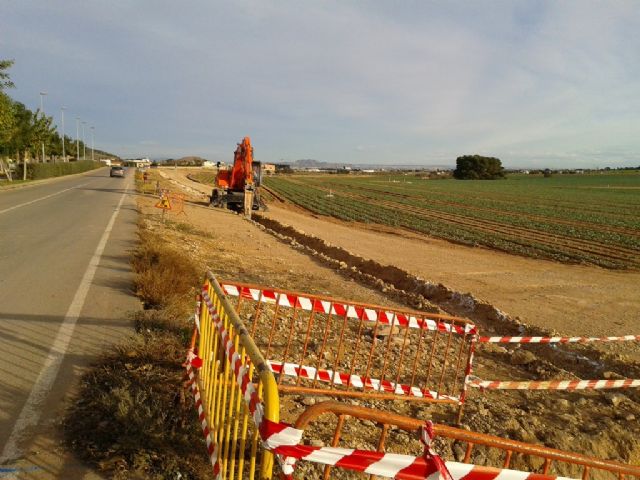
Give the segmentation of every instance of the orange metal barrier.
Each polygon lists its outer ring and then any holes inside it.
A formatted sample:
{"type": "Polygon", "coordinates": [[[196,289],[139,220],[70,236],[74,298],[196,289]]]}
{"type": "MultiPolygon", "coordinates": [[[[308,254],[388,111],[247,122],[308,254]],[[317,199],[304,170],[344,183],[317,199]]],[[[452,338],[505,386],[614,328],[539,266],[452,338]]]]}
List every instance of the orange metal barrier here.
{"type": "MultiPolygon", "coordinates": [[[[535,477],[558,475],[551,473],[564,463],[562,470],[569,470],[572,475],[578,474],[584,480],[589,479],[593,472],[608,473],[621,479],[626,476],[640,478],[640,466],[605,460],[541,446],[469,431],[444,425],[434,424],[435,437],[451,442],[460,442],[465,444],[463,463],[468,464],[474,460],[474,451],[477,446],[500,451],[503,463],[490,466],[475,466],[465,474],[465,478],[477,478],[492,479],[501,473],[499,469],[511,469],[515,454],[541,459],[543,469],[538,476],[530,474],[535,477]]],[[[363,420],[375,423],[379,431],[377,438],[369,437],[369,442],[375,442],[378,451],[384,451],[391,432],[395,428],[408,432],[416,432],[424,425],[423,421],[387,412],[363,407],[328,401],[311,406],[300,415],[295,423],[295,427],[309,432],[312,424],[321,415],[330,414],[337,418],[331,441],[331,447],[338,447],[347,421],[351,419],[363,420]]],[[[325,466],[323,478],[328,480],[331,470],[331,466],[325,466]]],[[[454,477],[458,477],[455,473],[455,462],[447,462],[454,477]]],[[[510,478],[509,474],[503,474],[500,478],[510,478]]],[[[421,448],[419,443],[415,441],[417,451],[421,448]]]]}
{"type": "Polygon", "coordinates": [[[241,318],[245,319],[251,334],[276,375],[279,391],[300,394],[325,394],[337,397],[352,397],[368,399],[402,400],[462,404],[476,330],[473,324],[461,318],[365,304],[241,283],[221,281],[221,287],[228,296],[235,297],[232,301],[241,318]]]}

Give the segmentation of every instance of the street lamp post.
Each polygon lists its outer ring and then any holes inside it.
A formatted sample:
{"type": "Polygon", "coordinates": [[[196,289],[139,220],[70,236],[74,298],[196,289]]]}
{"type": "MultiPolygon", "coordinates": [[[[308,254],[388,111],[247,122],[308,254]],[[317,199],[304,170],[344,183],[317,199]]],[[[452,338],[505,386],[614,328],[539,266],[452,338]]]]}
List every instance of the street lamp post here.
{"type": "Polygon", "coordinates": [[[90,127],[91,131],[92,144],[91,151],[91,160],[94,161],[94,149],[95,151],[94,144],[94,135],[95,127],[93,126],[90,127]]]}
{"type": "Polygon", "coordinates": [[[62,148],[63,162],[67,162],[66,156],[65,143],[65,131],[64,114],[64,110],[67,108],[63,106],[61,108],[61,113],[62,133],[62,148]]]}
{"type": "MultiPolygon", "coordinates": [[[[47,95],[47,91],[42,91],[39,93],[40,97],[40,110],[44,120],[43,96],[47,95]]],[[[42,161],[44,164],[45,160],[45,152],[44,139],[43,137],[42,144],[42,161]]]]}
{"type": "Polygon", "coordinates": [[[85,126],[86,122],[84,121],[81,122],[82,126],[82,131],[83,149],[83,160],[86,160],[86,150],[85,131],[85,126]]]}
{"type": "Polygon", "coordinates": [[[76,134],[76,161],[78,161],[80,160],[79,155],[79,126],[80,118],[78,117],[76,117],[76,125],[77,129],[76,134]]]}

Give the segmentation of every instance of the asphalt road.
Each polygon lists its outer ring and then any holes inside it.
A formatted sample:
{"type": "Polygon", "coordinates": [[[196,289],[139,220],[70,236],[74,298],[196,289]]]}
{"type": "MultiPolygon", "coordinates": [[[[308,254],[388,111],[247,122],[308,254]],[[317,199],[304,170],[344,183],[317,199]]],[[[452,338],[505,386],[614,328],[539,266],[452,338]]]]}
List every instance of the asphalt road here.
{"type": "Polygon", "coordinates": [[[64,451],[61,445],[59,424],[64,413],[65,401],[72,393],[80,375],[105,346],[121,340],[132,331],[128,313],[140,308],[140,303],[132,294],[132,277],[128,256],[135,245],[136,214],[132,170],[123,178],[110,178],[108,168],[32,186],[0,192],[0,478],[98,478],[64,451]]]}

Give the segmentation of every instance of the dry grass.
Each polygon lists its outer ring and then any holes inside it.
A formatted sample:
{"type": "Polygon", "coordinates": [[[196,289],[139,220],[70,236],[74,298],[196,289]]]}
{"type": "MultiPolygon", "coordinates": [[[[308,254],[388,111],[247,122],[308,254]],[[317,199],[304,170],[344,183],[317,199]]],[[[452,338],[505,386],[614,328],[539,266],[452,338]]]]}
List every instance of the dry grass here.
{"type": "Polygon", "coordinates": [[[105,356],[94,369],[83,377],[80,395],[72,407],[65,426],[65,437],[76,453],[84,460],[115,478],[193,479],[204,478],[210,473],[198,424],[193,421],[194,412],[190,396],[185,397],[190,401],[183,402],[181,379],[184,371],[181,367],[184,355],[184,343],[176,334],[165,332],[153,332],[135,336],[131,341],[121,345],[105,356]]]}
{"type": "Polygon", "coordinates": [[[136,290],[148,309],[135,313],[134,318],[137,333],[128,341],[112,349],[83,377],[76,400],[69,408],[64,425],[65,440],[80,458],[114,479],[202,479],[210,477],[211,472],[201,431],[196,421],[192,396],[185,393],[182,383],[184,370],[182,364],[193,324],[190,320],[193,308],[193,295],[200,280],[198,270],[191,260],[179,251],[167,246],[159,235],[140,226],[140,246],[132,257],[136,290]]]}
{"type": "Polygon", "coordinates": [[[146,308],[165,308],[172,304],[178,303],[182,299],[189,298],[189,293],[195,293],[194,287],[200,282],[199,268],[186,256],[165,244],[160,236],[146,230],[141,229],[139,233],[141,244],[132,259],[132,266],[136,273],[135,288],[138,295],[144,302],[146,308]]]}

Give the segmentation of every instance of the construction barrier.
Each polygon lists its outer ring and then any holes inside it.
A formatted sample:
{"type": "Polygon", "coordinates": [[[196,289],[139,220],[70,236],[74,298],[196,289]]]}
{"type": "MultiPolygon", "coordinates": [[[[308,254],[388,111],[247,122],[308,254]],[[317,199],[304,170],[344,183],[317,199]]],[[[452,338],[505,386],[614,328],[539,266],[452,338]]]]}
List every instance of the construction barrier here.
{"type": "Polygon", "coordinates": [[[284,478],[292,478],[296,460],[303,458],[317,463],[335,465],[352,471],[362,471],[384,477],[410,480],[429,477],[441,469],[445,479],[446,467],[429,446],[431,437],[426,429],[422,434],[426,445],[422,456],[399,455],[391,456],[371,451],[307,446],[301,443],[302,431],[278,421],[278,392],[274,377],[237,314],[224,295],[220,286],[212,274],[208,273],[202,290],[201,307],[195,318],[196,325],[185,365],[189,386],[193,392],[215,479],[254,478],[258,465],[257,457],[261,456],[262,460],[259,464],[259,478],[272,478],[272,454],[276,454],[284,478]],[[348,461],[340,461],[345,457],[349,457],[348,461]]]}
{"type": "Polygon", "coordinates": [[[208,274],[203,288],[201,307],[196,317],[196,327],[186,364],[189,383],[196,399],[196,406],[216,478],[257,478],[263,479],[271,478],[273,459],[271,452],[262,447],[260,429],[279,424],[279,402],[277,384],[263,357],[213,276],[208,274]],[[197,376],[194,369],[198,369],[197,376]]]}
{"type": "MultiPolygon", "coordinates": [[[[280,393],[287,391],[298,393],[315,392],[339,396],[338,392],[351,392],[350,387],[360,387],[359,394],[375,393],[375,398],[424,399],[424,391],[434,391],[432,400],[453,401],[439,391],[446,384],[440,371],[450,372],[467,384],[477,333],[475,326],[460,319],[366,306],[335,300],[229,282],[220,283],[208,272],[194,318],[196,324],[186,362],[187,386],[191,388],[216,480],[272,478],[275,457],[282,479],[293,479],[297,467],[320,465],[327,479],[332,467],[350,471],[349,475],[366,474],[385,478],[445,480],[529,479],[548,480],[559,477],[550,473],[552,461],[584,466],[583,479],[592,468],[640,478],[640,468],[433,424],[385,412],[333,402],[326,402],[310,407],[293,426],[280,421],[280,393]],[[470,462],[475,444],[500,449],[506,453],[502,469],[456,462],[445,462],[434,452],[433,440],[439,436],[468,443],[464,462],[470,462]],[[392,370],[397,376],[392,382],[390,391],[384,391],[385,365],[410,358],[411,374],[418,378],[417,367],[430,369],[441,361],[437,390],[416,387],[413,377],[407,382],[402,371],[392,370]],[[359,439],[357,449],[338,446],[347,417],[368,420],[383,428],[377,444],[370,448],[359,439]],[[339,352],[340,345],[349,345],[348,362],[357,362],[359,346],[367,342],[366,369],[363,376],[349,363],[336,362],[330,369],[309,352],[339,352]],[[385,452],[385,442],[392,436],[391,427],[398,427],[411,433],[419,455],[385,452]],[[324,412],[337,415],[337,426],[330,446],[319,440],[309,422],[324,412]],[[543,457],[545,465],[541,474],[510,470],[513,452],[543,457]],[[377,343],[383,345],[382,373],[377,382],[368,374],[377,343]],[[411,333],[416,333],[415,351],[428,344],[427,362],[420,364],[420,353],[405,355],[411,333]],[[383,340],[375,341],[381,325],[391,328],[383,340]],[[329,335],[332,317],[337,318],[338,330],[335,337],[329,335]],[[276,360],[266,361],[258,345],[263,346],[276,360]],[[315,371],[295,360],[316,361],[315,371]],[[445,351],[438,351],[438,336],[444,336],[445,351]],[[348,376],[340,375],[335,366],[350,370],[348,376]],[[303,379],[319,384],[300,388],[303,379]],[[235,308],[226,295],[235,295],[235,308]],[[361,385],[354,385],[354,375],[360,377],[361,385]],[[324,381],[319,378],[322,370],[328,373],[324,381]],[[392,342],[387,337],[402,338],[401,342],[392,342]],[[287,368],[294,368],[295,375],[287,375],[287,368]],[[429,344],[425,339],[428,332],[432,338],[429,344]],[[304,441],[305,434],[316,442],[304,441]],[[302,337],[295,346],[296,333],[302,337]],[[249,329],[240,318],[247,318],[249,329]],[[447,363],[456,367],[447,371],[447,363]],[[279,371],[277,382],[273,371],[279,371]],[[399,348],[389,350],[393,343],[399,348]]],[[[301,468],[302,477],[309,477],[309,469],[301,468]]],[[[464,399],[463,392],[454,401],[461,404],[464,399]]]]}
{"type": "MultiPolygon", "coordinates": [[[[479,433],[443,425],[433,424],[433,440],[447,443],[448,448],[455,443],[463,447],[464,454],[460,462],[446,461],[445,464],[453,479],[476,479],[491,480],[497,477],[501,480],[541,480],[557,478],[560,471],[573,477],[585,480],[594,474],[602,477],[609,473],[611,478],[635,477],[640,479],[640,467],[613,461],[599,459],[587,456],[479,433]],[[474,453],[478,447],[482,448],[481,457],[490,458],[489,450],[494,450],[494,457],[501,457],[500,468],[470,464],[477,459],[474,453]],[[520,465],[524,465],[537,458],[537,464],[541,464],[540,473],[529,473],[512,469],[516,460],[520,465]]],[[[347,423],[351,426],[358,421],[361,425],[364,421],[373,426],[368,433],[369,442],[374,443],[376,451],[383,452],[391,442],[407,446],[407,433],[411,439],[423,426],[424,421],[378,410],[331,401],[317,404],[308,408],[300,415],[294,425],[308,433],[313,433],[314,421],[324,415],[322,425],[334,424],[331,446],[338,447],[347,423]],[[398,435],[405,435],[405,441],[398,441],[398,435]],[[326,418],[327,414],[336,418],[326,418]]],[[[324,466],[321,474],[316,468],[310,478],[330,478],[331,466],[324,466]]],[[[420,449],[419,443],[414,441],[415,448],[420,449]]]]}
{"type": "Polygon", "coordinates": [[[472,346],[477,327],[468,321],[457,317],[383,307],[276,289],[269,289],[249,284],[222,281],[221,286],[225,294],[235,298],[234,305],[241,317],[247,319],[247,326],[275,374],[280,392],[304,394],[328,394],[332,396],[463,404],[466,377],[472,357],[472,346]]]}
{"type": "MultiPolygon", "coordinates": [[[[515,381],[511,380],[484,380],[469,374],[466,379],[468,385],[475,388],[499,390],[566,390],[570,391],[579,390],[606,389],[614,389],[640,387],[640,379],[631,379],[627,378],[617,379],[602,379],[580,380],[572,379],[546,380],[542,381],[532,380],[515,381]]],[[[640,342],[640,335],[627,335],[623,336],[591,337],[563,337],[559,336],[551,337],[534,336],[530,337],[518,336],[497,336],[491,337],[481,336],[477,337],[477,343],[541,345],[577,344],[623,342],[640,342]]]]}

